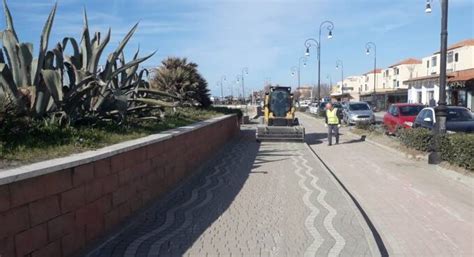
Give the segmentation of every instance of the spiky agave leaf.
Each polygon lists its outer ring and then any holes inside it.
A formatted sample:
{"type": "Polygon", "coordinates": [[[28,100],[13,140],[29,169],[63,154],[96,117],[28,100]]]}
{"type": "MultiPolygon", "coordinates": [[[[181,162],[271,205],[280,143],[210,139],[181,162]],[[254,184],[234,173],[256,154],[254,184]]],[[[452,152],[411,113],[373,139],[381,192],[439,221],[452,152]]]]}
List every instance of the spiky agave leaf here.
{"type": "Polygon", "coordinates": [[[139,58],[135,60],[131,61],[123,66],[114,71],[110,76],[109,79],[111,79],[115,77],[123,71],[124,71],[135,66],[136,66],[152,57],[156,52],[156,51],[151,54],[145,57],[139,58]]]}
{"type": "Polygon", "coordinates": [[[90,34],[88,20],[87,12],[85,8],[84,7],[83,14],[83,21],[84,25],[82,37],[81,42],[82,63],[82,70],[87,70],[87,67],[92,53],[91,46],[90,34]]]}
{"type": "Polygon", "coordinates": [[[154,106],[171,107],[175,107],[174,103],[172,103],[160,100],[155,99],[143,98],[138,98],[134,99],[129,99],[129,101],[133,102],[137,102],[145,104],[154,106]]]}
{"type": "Polygon", "coordinates": [[[8,66],[4,63],[0,63],[0,84],[5,92],[9,93],[13,98],[13,100],[16,104],[20,96],[19,93],[18,89],[15,84],[12,75],[11,71],[10,71],[8,66]]]}
{"type": "Polygon", "coordinates": [[[113,68],[116,63],[116,61],[119,57],[125,47],[135,32],[137,28],[139,23],[136,23],[132,28],[126,35],[122,41],[120,43],[114,52],[109,55],[105,68],[104,72],[103,72],[101,77],[103,80],[107,80],[111,77],[112,77],[113,72],[113,68]]]}
{"type": "Polygon", "coordinates": [[[6,0],[3,0],[4,10],[5,15],[6,19],[7,30],[10,30],[13,34],[13,35],[18,42],[18,38],[16,32],[14,28],[13,19],[11,13],[7,4],[6,0]]]}
{"type": "Polygon", "coordinates": [[[176,100],[180,100],[180,98],[178,96],[165,92],[157,90],[149,89],[137,89],[138,94],[139,93],[143,93],[152,95],[157,96],[171,98],[176,100]]]}
{"type": "Polygon", "coordinates": [[[41,35],[39,54],[38,55],[37,67],[33,74],[35,74],[34,77],[33,82],[34,80],[34,85],[38,85],[39,83],[40,78],[41,70],[43,67],[43,63],[45,59],[45,55],[46,55],[49,42],[49,39],[53,24],[57,8],[57,3],[56,3],[51,11],[45,24],[41,35]]]}
{"type": "Polygon", "coordinates": [[[89,73],[94,74],[96,74],[98,69],[98,65],[102,54],[104,50],[108,44],[110,40],[111,34],[111,29],[109,28],[108,32],[105,38],[101,41],[100,42],[100,38],[99,34],[97,37],[97,41],[93,42],[91,45],[91,55],[89,60],[88,69],[89,73]]]}
{"type": "Polygon", "coordinates": [[[58,70],[42,70],[42,72],[41,73],[45,84],[53,99],[53,100],[57,107],[61,107],[61,106],[63,99],[63,87],[61,79],[61,72],[58,70]]]}

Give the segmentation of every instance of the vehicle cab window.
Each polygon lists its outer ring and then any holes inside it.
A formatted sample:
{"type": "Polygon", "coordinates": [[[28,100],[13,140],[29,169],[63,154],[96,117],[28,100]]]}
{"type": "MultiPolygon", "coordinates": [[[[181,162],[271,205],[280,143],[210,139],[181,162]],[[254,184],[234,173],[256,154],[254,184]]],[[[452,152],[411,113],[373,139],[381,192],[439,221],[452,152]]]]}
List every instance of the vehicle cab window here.
{"type": "Polygon", "coordinates": [[[416,118],[416,122],[420,124],[424,122],[424,119],[427,114],[430,111],[428,110],[424,109],[426,110],[422,110],[416,118]]]}
{"type": "Polygon", "coordinates": [[[399,115],[399,111],[397,107],[395,106],[393,106],[392,115],[394,116],[398,116],[399,115]]]}
{"type": "Polygon", "coordinates": [[[435,122],[433,122],[434,120],[433,111],[428,109],[426,110],[425,111],[425,115],[423,117],[423,121],[424,123],[428,124],[432,124],[435,122]],[[425,119],[428,118],[432,121],[429,122],[425,121],[424,120],[425,119]]]}

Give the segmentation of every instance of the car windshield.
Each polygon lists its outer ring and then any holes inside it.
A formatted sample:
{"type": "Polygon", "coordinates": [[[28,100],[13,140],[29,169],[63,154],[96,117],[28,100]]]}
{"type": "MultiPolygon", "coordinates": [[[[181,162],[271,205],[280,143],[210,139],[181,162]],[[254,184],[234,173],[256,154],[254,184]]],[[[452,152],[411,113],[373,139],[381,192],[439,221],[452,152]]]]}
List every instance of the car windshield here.
{"type": "Polygon", "coordinates": [[[352,111],[359,111],[370,110],[369,106],[368,105],[363,103],[358,103],[360,104],[351,104],[349,105],[349,109],[352,111]]]}
{"type": "Polygon", "coordinates": [[[447,121],[469,121],[473,120],[473,118],[471,114],[467,109],[458,108],[454,108],[452,109],[448,109],[448,112],[447,121]]]}
{"type": "Polygon", "coordinates": [[[425,107],[423,106],[402,106],[400,107],[399,108],[401,117],[402,116],[417,116],[420,111],[425,107]]]}

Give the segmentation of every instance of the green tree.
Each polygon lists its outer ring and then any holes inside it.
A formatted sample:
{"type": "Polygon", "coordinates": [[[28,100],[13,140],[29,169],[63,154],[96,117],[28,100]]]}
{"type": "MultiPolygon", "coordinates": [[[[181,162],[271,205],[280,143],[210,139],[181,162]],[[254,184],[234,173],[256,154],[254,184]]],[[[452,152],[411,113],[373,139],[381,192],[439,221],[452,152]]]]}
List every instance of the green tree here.
{"type": "Polygon", "coordinates": [[[207,107],[211,105],[211,101],[209,95],[209,91],[207,82],[198,71],[198,65],[192,62],[188,62],[186,58],[170,57],[164,60],[163,59],[161,66],[154,70],[154,74],[151,80],[151,85],[152,87],[165,92],[176,95],[184,101],[194,104],[198,104],[204,107],[207,107]]]}

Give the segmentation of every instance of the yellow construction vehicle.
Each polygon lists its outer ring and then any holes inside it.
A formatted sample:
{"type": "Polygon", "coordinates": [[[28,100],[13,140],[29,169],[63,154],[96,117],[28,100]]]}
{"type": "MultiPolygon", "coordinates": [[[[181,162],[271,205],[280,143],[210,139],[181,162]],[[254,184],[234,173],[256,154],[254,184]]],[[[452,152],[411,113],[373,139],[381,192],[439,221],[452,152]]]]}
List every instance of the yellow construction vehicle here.
{"type": "Polygon", "coordinates": [[[270,87],[270,91],[266,93],[264,101],[264,116],[261,124],[257,126],[256,135],[257,141],[268,140],[279,140],[304,141],[305,137],[305,128],[299,124],[298,120],[295,116],[296,109],[293,95],[291,92],[291,87],[283,87],[277,86],[275,87],[270,87]]]}

